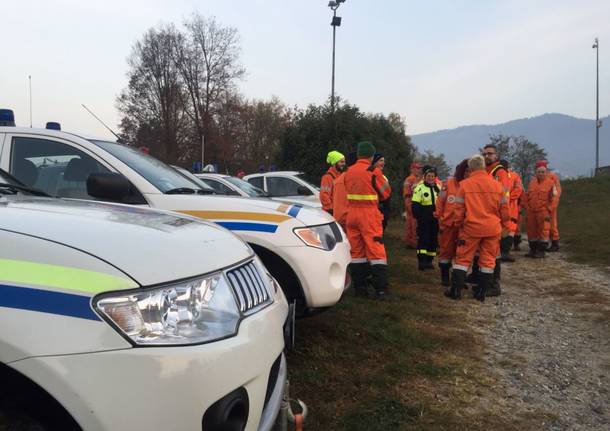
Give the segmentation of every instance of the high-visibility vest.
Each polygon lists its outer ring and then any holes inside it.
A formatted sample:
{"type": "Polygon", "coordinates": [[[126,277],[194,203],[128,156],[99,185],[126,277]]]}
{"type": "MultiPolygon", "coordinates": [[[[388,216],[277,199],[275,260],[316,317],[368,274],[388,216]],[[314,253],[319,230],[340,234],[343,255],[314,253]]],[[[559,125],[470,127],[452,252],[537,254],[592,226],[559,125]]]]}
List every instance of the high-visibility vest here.
{"type": "Polygon", "coordinates": [[[413,195],[411,199],[413,203],[418,203],[422,206],[430,206],[435,205],[438,194],[435,190],[435,186],[430,186],[423,181],[421,181],[414,190],[413,195]]]}
{"type": "Polygon", "coordinates": [[[345,175],[345,186],[348,202],[350,207],[368,207],[370,206],[377,207],[379,200],[386,200],[390,195],[391,191],[389,183],[378,168],[371,168],[370,160],[364,159],[359,159],[356,163],[349,168],[345,175]]]}

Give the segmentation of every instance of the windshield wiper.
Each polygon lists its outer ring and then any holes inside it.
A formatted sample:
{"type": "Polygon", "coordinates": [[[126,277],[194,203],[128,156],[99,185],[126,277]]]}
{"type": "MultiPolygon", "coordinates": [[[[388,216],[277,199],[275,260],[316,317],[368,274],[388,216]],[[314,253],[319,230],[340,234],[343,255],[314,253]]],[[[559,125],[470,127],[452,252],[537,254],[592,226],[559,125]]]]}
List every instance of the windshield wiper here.
{"type": "Polygon", "coordinates": [[[171,189],[164,192],[166,194],[213,194],[213,191],[211,191],[200,189],[195,190],[195,189],[187,187],[179,187],[177,188],[171,189]]]}
{"type": "Polygon", "coordinates": [[[50,195],[40,190],[33,188],[22,186],[6,183],[0,183],[0,187],[5,188],[7,188],[15,192],[25,192],[33,195],[47,197],[51,197],[50,195]]]}

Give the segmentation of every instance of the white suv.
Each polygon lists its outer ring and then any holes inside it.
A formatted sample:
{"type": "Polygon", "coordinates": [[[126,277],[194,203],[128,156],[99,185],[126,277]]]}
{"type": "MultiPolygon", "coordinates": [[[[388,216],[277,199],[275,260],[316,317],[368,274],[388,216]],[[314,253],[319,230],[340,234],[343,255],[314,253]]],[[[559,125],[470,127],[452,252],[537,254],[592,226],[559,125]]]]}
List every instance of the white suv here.
{"type": "MultiPolygon", "coordinates": [[[[0,167],[24,183],[58,197],[116,202],[174,211],[213,221],[235,232],[250,245],[285,291],[290,302],[295,301],[299,314],[305,314],[314,309],[330,307],[337,303],[348,285],[347,266],[350,261],[349,243],[341,229],[331,216],[319,209],[270,201],[208,195],[210,190],[160,161],[131,147],[113,142],[86,138],[73,134],[55,130],[11,127],[0,127],[0,167]]],[[[196,247],[189,251],[199,259],[206,258],[196,247]]]]}
{"type": "Polygon", "coordinates": [[[289,309],[281,290],[249,247],[229,231],[196,218],[131,206],[40,197],[0,170],[0,366],[0,428],[38,430],[196,430],[270,430],[279,412],[286,376],[283,328],[289,309]]]}
{"type": "Polygon", "coordinates": [[[287,198],[292,200],[297,199],[307,202],[310,205],[316,205],[321,209],[321,204],[319,198],[319,188],[307,181],[303,172],[293,171],[276,171],[256,174],[251,174],[244,177],[244,180],[257,187],[262,189],[268,193],[270,197],[277,198],[287,198]]]}

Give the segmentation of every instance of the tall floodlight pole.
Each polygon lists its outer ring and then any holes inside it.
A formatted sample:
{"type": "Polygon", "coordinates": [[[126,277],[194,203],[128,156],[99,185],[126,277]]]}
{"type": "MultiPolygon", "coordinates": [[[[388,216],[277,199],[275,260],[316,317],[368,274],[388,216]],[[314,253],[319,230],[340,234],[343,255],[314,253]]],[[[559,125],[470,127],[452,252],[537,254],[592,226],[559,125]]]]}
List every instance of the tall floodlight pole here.
{"type": "Polygon", "coordinates": [[[596,129],[596,147],[595,164],[595,168],[594,175],[597,175],[598,170],[599,166],[599,130],[601,126],[601,123],[599,119],[599,43],[598,38],[596,38],[592,48],[596,50],[596,121],[595,125],[596,129]]]}
{"type": "Polygon", "coordinates": [[[336,28],[341,25],[341,17],[337,16],[336,12],[340,5],[347,0],[335,0],[333,1],[329,1],[328,5],[333,12],[333,17],[331,23],[333,30],[332,55],[332,68],[331,91],[331,109],[333,113],[335,109],[335,56],[336,34],[336,28]]]}

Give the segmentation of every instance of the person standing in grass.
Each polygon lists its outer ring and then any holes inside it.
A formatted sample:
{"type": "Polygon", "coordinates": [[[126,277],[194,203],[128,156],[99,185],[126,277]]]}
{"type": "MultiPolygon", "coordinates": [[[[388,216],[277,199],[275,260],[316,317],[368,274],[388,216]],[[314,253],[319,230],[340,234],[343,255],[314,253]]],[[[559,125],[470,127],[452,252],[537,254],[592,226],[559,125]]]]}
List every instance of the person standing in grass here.
{"type": "Polygon", "coordinates": [[[428,269],[434,269],[433,260],[437,253],[438,241],[438,221],[434,216],[436,209],[436,203],[440,190],[437,181],[437,175],[435,167],[426,165],[423,169],[423,180],[415,188],[411,199],[412,205],[412,214],[417,221],[417,249],[418,269],[421,271],[428,269]]]}

